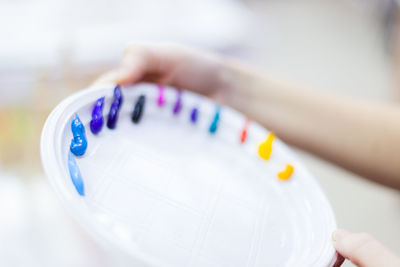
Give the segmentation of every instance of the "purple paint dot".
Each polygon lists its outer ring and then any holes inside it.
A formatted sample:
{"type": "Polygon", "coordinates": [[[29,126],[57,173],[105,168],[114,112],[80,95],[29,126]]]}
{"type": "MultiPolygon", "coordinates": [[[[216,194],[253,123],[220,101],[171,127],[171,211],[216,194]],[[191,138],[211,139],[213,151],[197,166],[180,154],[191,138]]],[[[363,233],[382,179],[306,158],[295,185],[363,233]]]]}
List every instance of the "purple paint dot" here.
{"type": "Polygon", "coordinates": [[[182,106],[182,92],[181,90],[177,90],[177,99],[173,109],[174,116],[175,115],[179,114],[180,110],[181,112],[182,106]]]}
{"type": "Polygon", "coordinates": [[[196,123],[198,118],[198,108],[196,107],[194,107],[191,112],[190,119],[192,123],[196,123]]]}

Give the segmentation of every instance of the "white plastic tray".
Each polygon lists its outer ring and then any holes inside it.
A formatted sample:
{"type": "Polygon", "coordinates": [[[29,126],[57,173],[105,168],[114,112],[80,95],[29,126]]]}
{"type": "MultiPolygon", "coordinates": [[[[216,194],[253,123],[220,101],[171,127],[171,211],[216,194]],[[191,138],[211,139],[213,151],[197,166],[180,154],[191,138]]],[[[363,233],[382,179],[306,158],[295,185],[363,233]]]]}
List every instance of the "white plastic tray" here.
{"type": "Polygon", "coordinates": [[[331,242],[331,234],[336,228],[333,212],[324,194],[315,180],[285,144],[275,137],[271,158],[267,162],[257,155],[258,145],[268,136],[268,131],[254,122],[250,122],[246,142],[242,145],[239,140],[245,117],[230,108],[222,106],[218,130],[213,136],[207,131],[215,113],[216,104],[204,97],[185,91],[182,96],[183,109],[176,117],[172,112],[177,95],[175,89],[165,89],[166,104],[162,107],[157,106],[158,91],[156,85],[142,84],[129,88],[123,88],[124,100],[116,127],[113,131],[106,127],[106,120],[113,94],[113,86],[101,86],[79,92],[69,97],[56,107],[47,120],[42,133],[41,152],[44,169],[52,185],[78,222],[101,244],[125,256],[124,261],[135,266],[224,266],[229,267],[258,266],[331,266],[335,260],[336,254],[331,242]],[[75,112],[85,124],[88,148],[84,157],[76,157],[85,185],[85,197],[79,196],[71,181],[67,163],[69,148],[72,136],[70,125],[75,112]],[[91,114],[95,101],[102,96],[106,97],[104,109],[105,123],[101,132],[96,136],[91,133],[89,125],[91,114]],[[135,102],[140,94],[147,95],[143,117],[139,124],[132,124],[131,115],[135,102]],[[284,181],[277,179],[277,173],[285,168],[286,162],[294,166],[294,172],[290,180],[284,181]],[[194,106],[198,107],[199,113],[197,125],[190,122],[190,111],[194,106]]]}

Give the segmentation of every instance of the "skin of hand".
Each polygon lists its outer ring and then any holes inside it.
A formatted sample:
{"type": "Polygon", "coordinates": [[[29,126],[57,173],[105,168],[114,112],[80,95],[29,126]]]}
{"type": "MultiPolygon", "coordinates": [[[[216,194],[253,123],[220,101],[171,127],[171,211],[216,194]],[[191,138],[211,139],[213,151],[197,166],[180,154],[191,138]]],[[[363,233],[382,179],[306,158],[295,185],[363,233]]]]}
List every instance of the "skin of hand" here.
{"type": "Polygon", "coordinates": [[[230,105],[273,131],[282,139],[290,144],[310,152],[376,182],[395,188],[400,189],[400,108],[393,104],[384,104],[362,101],[329,94],[324,92],[297,87],[238,62],[222,56],[174,44],[136,44],[128,47],[118,68],[97,79],[97,83],[113,82],[123,85],[141,82],[152,82],[190,90],[206,95],[221,103],[230,105]]]}
{"type": "Polygon", "coordinates": [[[341,229],[334,232],[332,236],[334,244],[334,246],[338,253],[355,264],[356,266],[363,267],[379,267],[383,266],[388,267],[396,267],[400,266],[400,259],[395,255],[387,248],[370,235],[365,233],[353,233],[346,230],[341,229]]]}
{"type": "Polygon", "coordinates": [[[122,85],[131,84],[141,82],[149,82],[172,86],[178,88],[191,90],[210,97],[217,101],[224,102],[224,95],[230,91],[228,82],[224,82],[229,78],[224,78],[224,75],[228,75],[229,70],[224,67],[222,56],[217,55],[175,44],[151,44],[136,44],[128,46],[119,67],[105,74],[95,81],[95,84],[104,83],[116,83],[122,85]]]}
{"type": "MultiPolygon", "coordinates": [[[[297,87],[238,62],[222,56],[174,44],[136,44],[128,47],[119,67],[100,77],[95,83],[113,83],[125,85],[141,82],[151,82],[191,90],[210,97],[219,102],[233,107],[272,130],[282,139],[290,144],[315,154],[378,183],[400,189],[400,109],[396,105],[375,103],[346,98],[322,92],[297,87]]],[[[333,234],[334,245],[338,252],[358,266],[400,266],[400,261],[395,255],[368,234],[354,234],[342,229],[333,234]]],[[[342,263],[339,258],[336,267],[342,263]]]]}

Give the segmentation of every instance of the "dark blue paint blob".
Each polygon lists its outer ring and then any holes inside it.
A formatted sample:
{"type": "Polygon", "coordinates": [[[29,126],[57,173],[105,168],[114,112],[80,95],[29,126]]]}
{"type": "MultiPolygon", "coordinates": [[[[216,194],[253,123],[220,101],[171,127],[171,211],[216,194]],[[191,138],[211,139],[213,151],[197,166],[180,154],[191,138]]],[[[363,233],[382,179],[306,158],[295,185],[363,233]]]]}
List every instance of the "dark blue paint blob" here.
{"type": "Polygon", "coordinates": [[[118,103],[114,102],[113,102],[110,108],[110,110],[108,116],[107,127],[110,129],[114,129],[116,126],[116,122],[117,124],[119,110],[118,105],[118,103]]]}
{"type": "Polygon", "coordinates": [[[103,114],[104,101],[105,97],[102,97],[97,100],[94,107],[92,111],[92,119],[90,123],[90,128],[93,134],[98,134],[101,130],[103,126],[104,121],[103,114]]]}
{"type": "Polygon", "coordinates": [[[218,126],[220,115],[220,108],[221,110],[220,106],[217,106],[215,114],[213,120],[210,125],[209,130],[209,131],[211,134],[215,134],[218,128],[218,126]]]}
{"type": "Polygon", "coordinates": [[[85,134],[85,128],[77,114],[75,114],[75,118],[72,120],[71,125],[71,130],[73,135],[73,139],[71,141],[70,150],[73,154],[77,156],[81,156],[86,152],[87,146],[87,140],[85,134]]]}
{"type": "Polygon", "coordinates": [[[141,94],[137,101],[134,108],[132,115],[132,120],[134,123],[138,123],[140,120],[144,111],[145,101],[145,96],[141,94]]]}
{"type": "Polygon", "coordinates": [[[118,101],[118,108],[120,108],[123,102],[123,98],[122,91],[119,85],[115,85],[117,86],[114,89],[114,97],[113,101],[118,101]]]}
{"type": "Polygon", "coordinates": [[[68,154],[68,167],[72,183],[73,183],[79,195],[84,196],[85,194],[84,185],[82,177],[78,166],[74,157],[70,151],[68,154]]]}
{"type": "Polygon", "coordinates": [[[190,119],[192,123],[196,123],[198,118],[198,108],[196,107],[194,107],[191,112],[190,119]]]}
{"type": "Polygon", "coordinates": [[[181,112],[182,106],[182,92],[181,90],[177,90],[177,99],[173,109],[173,114],[175,115],[179,114],[180,110],[181,112]]]}
{"type": "Polygon", "coordinates": [[[112,102],[108,116],[107,126],[109,129],[113,129],[117,126],[116,125],[118,118],[119,111],[122,104],[123,100],[122,92],[119,85],[117,85],[114,90],[114,95],[113,102],[112,102]]]}

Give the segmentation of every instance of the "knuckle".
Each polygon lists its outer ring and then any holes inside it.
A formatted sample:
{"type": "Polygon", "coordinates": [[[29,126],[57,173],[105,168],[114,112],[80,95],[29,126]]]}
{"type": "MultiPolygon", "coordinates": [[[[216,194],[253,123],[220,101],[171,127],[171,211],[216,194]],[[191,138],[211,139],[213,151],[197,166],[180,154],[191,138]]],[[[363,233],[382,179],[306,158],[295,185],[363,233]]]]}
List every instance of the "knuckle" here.
{"type": "Polygon", "coordinates": [[[181,44],[172,42],[169,42],[161,44],[162,48],[172,53],[177,53],[182,50],[185,49],[185,46],[181,44]]]}
{"type": "Polygon", "coordinates": [[[364,242],[368,242],[374,240],[374,239],[369,233],[361,232],[362,233],[357,234],[359,239],[363,240],[364,242]]]}
{"type": "Polygon", "coordinates": [[[352,247],[351,256],[350,258],[352,262],[358,266],[359,265],[367,259],[372,250],[374,250],[378,244],[378,243],[375,238],[373,238],[370,234],[362,232],[357,234],[356,235],[357,240],[356,245],[352,247]]]}
{"type": "Polygon", "coordinates": [[[144,44],[138,43],[132,43],[128,45],[127,45],[124,51],[124,56],[126,56],[132,54],[138,53],[142,53],[146,50],[146,46],[144,44]]]}
{"type": "Polygon", "coordinates": [[[181,51],[186,49],[186,46],[185,46],[181,44],[172,42],[154,43],[143,43],[137,42],[139,43],[132,43],[128,45],[125,49],[124,54],[124,56],[128,56],[134,54],[151,54],[153,50],[153,52],[158,51],[162,51],[165,53],[169,53],[173,54],[181,52],[181,51]]]}
{"type": "Polygon", "coordinates": [[[359,265],[366,259],[370,252],[369,249],[372,241],[367,241],[357,246],[352,253],[351,258],[350,258],[352,262],[358,266],[359,265]]]}
{"type": "Polygon", "coordinates": [[[126,46],[124,51],[124,55],[125,55],[132,52],[133,51],[137,49],[137,44],[130,44],[126,46]]]}

